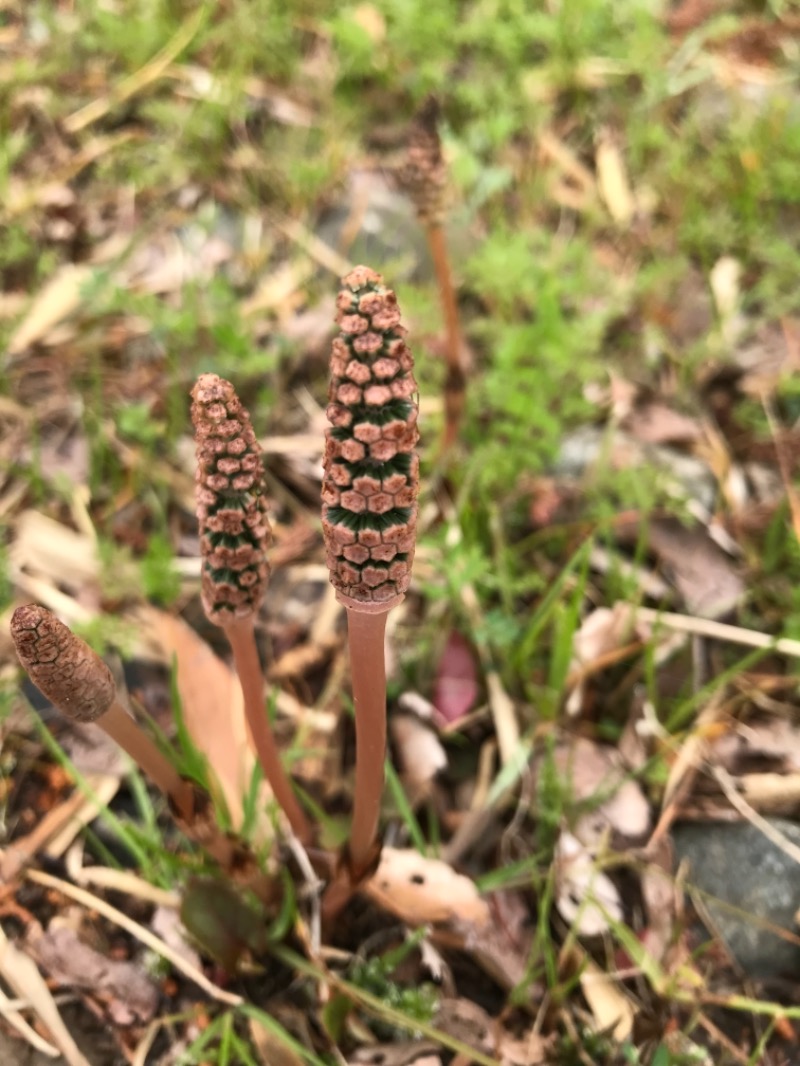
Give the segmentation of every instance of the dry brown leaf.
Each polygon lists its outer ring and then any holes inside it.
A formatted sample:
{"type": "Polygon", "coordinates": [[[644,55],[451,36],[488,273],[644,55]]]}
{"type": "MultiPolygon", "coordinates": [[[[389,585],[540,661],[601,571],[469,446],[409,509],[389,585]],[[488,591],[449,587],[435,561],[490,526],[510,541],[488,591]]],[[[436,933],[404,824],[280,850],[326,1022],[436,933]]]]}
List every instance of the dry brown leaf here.
{"type": "Polygon", "coordinates": [[[443,997],[440,1001],[436,1017],[436,1028],[470,1047],[480,1051],[487,1055],[494,1055],[495,1051],[494,1031],[496,1027],[494,1020],[477,1002],[461,997],[443,997]]]}
{"type": "Polygon", "coordinates": [[[537,1032],[535,1026],[524,1038],[517,1038],[504,1031],[500,1034],[498,1054],[503,1066],[543,1066],[552,1060],[549,1051],[548,1042],[537,1032]]]}
{"type": "Polygon", "coordinates": [[[35,343],[46,341],[50,331],[78,308],[81,304],[83,288],[93,275],[92,269],[86,266],[69,263],[63,265],[59,269],[34,299],[27,313],[12,335],[7,350],[10,356],[18,355],[35,343]]]}
{"type": "Polygon", "coordinates": [[[413,850],[402,850],[384,847],[376,874],[366,883],[365,892],[378,904],[409,924],[443,923],[455,920],[477,926],[487,925],[490,917],[488,904],[482,899],[474,882],[460,874],[441,860],[428,858],[413,850]]]}
{"type": "Polygon", "coordinates": [[[567,714],[574,715],[579,713],[583,704],[584,694],[583,678],[593,665],[635,638],[633,619],[625,604],[618,603],[612,608],[600,607],[592,611],[583,621],[573,636],[573,656],[568,675],[574,682],[574,687],[566,702],[567,714]]]}
{"type": "Polygon", "coordinates": [[[640,838],[647,832],[650,821],[650,807],[639,784],[629,776],[616,749],[606,745],[597,744],[587,738],[575,737],[559,745],[555,750],[553,758],[560,777],[570,788],[573,801],[583,803],[595,798],[598,804],[574,825],[574,833],[587,847],[595,847],[601,838],[610,830],[630,839],[640,838]]]}
{"type": "Polygon", "coordinates": [[[438,737],[432,728],[413,715],[398,714],[391,717],[389,725],[392,739],[397,751],[402,769],[403,780],[408,789],[412,802],[417,803],[429,794],[431,785],[437,774],[447,766],[447,755],[438,737]]]}
{"type": "MultiPolygon", "coordinates": [[[[9,552],[12,567],[48,581],[54,586],[85,594],[86,586],[96,585],[100,568],[95,541],[88,535],[77,532],[36,510],[26,510],[20,514],[15,524],[13,541],[9,552]]],[[[75,602],[74,614],[61,615],[66,623],[83,621],[85,616],[79,604],[75,602]]]]}
{"type": "Polygon", "coordinates": [[[673,858],[671,840],[666,836],[660,841],[656,842],[651,850],[651,860],[642,868],[640,883],[646,910],[647,924],[642,934],[642,943],[649,955],[662,963],[673,940],[673,928],[676,916],[679,892],[672,874],[673,858]]]}
{"type": "Polygon", "coordinates": [[[765,770],[792,772],[800,770],[800,727],[785,718],[771,716],[768,720],[731,723],[732,728],[709,739],[709,757],[715,762],[734,774],[765,770]]]}
{"type": "Polygon", "coordinates": [[[169,661],[176,660],[176,680],[186,727],[196,747],[205,757],[218,782],[229,811],[234,827],[240,825],[243,814],[242,802],[251,779],[254,762],[246,728],[240,687],[232,671],[188,625],[180,619],[152,608],[148,611],[146,617],[169,661]]]}
{"type": "Polygon", "coordinates": [[[622,903],[616,887],[607,875],[597,868],[596,861],[586,847],[575,836],[563,830],[556,846],[555,856],[556,890],[555,903],[562,917],[578,935],[590,937],[600,935],[609,931],[611,922],[621,922],[623,918],[622,903]]]}
{"type": "Polygon", "coordinates": [[[283,1040],[279,1038],[275,1031],[264,1026],[253,1015],[248,1015],[248,1025],[253,1043],[264,1066],[304,1066],[305,1062],[303,1057],[283,1040]]]}
{"type": "Polygon", "coordinates": [[[0,925],[0,973],[16,995],[27,1003],[35,1011],[69,1066],[92,1066],[81,1052],[63,1021],[50,991],[30,956],[16,947],[6,936],[0,925]]]}
{"type": "Polygon", "coordinates": [[[75,930],[55,919],[46,932],[28,944],[39,963],[59,986],[67,986],[79,989],[101,1004],[114,1024],[124,1026],[147,1023],[154,1017],[159,1001],[159,990],[143,969],[132,962],[117,960],[100,953],[82,941],[75,930]]]}
{"type": "Polygon", "coordinates": [[[600,136],[596,151],[595,159],[599,192],[614,222],[624,227],[629,225],[636,212],[636,204],[630,185],[627,172],[620,148],[613,136],[607,131],[600,136]]]}
{"type": "Polygon", "coordinates": [[[697,420],[674,410],[663,403],[656,401],[634,408],[624,420],[623,425],[633,438],[645,444],[692,443],[702,438],[703,432],[701,425],[697,420]]]}
{"type": "Polygon", "coordinates": [[[616,979],[602,970],[595,962],[586,956],[581,971],[580,982],[582,991],[592,1012],[598,1031],[612,1033],[616,1040],[623,1041],[631,1036],[635,1015],[633,1006],[616,979]]]}
{"type": "MultiPolygon", "coordinates": [[[[490,903],[490,922],[476,925],[458,920],[450,921],[448,928],[457,933],[459,947],[468,952],[499,985],[509,991],[525,983],[527,994],[533,1000],[541,990],[537,982],[531,981],[528,976],[533,940],[530,909],[521,892],[503,891],[491,894],[490,903]]],[[[439,936],[439,939],[446,943],[448,938],[439,936]]]]}
{"type": "Polygon", "coordinates": [[[429,1041],[410,1041],[403,1043],[383,1043],[378,1046],[368,1046],[360,1048],[353,1052],[348,1061],[348,1066],[422,1066],[427,1063],[440,1064],[440,1060],[436,1054],[437,1046],[429,1041]]]}
{"type": "Polygon", "coordinates": [[[649,525],[649,545],[667,567],[689,613],[704,618],[718,618],[730,611],[739,604],[746,592],[744,582],[734,569],[730,557],[718,547],[703,528],[695,527],[688,529],[676,520],[655,519],[649,525]]]}

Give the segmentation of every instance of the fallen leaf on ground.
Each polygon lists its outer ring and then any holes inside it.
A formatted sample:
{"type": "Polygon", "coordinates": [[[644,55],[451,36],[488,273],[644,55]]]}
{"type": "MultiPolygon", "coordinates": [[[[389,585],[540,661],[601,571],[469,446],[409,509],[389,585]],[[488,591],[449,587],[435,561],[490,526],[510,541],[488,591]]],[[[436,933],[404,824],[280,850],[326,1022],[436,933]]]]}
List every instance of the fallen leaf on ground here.
{"type": "Polygon", "coordinates": [[[467,640],[460,634],[454,631],[449,634],[437,667],[433,701],[439,713],[447,723],[451,723],[465,716],[473,707],[478,697],[478,673],[475,657],[467,640]]]}
{"type": "Polygon", "coordinates": [[[608,745],[601,745],[583,737],[573,737],[556,746],[552,756],[561,780],[570,788],[572,803],[583,804],[594,798],[597,804],[575,823],[574,833],[586,847],[595,847],[609,829],[628,839],[635,840],[644,836],[650,825],[650,806],[638,782],[631,778],[616,749],[608,745]]]}
{"type": "Polygon", "coordinates": [[[68,263],[61,266],[35,298],[22,322],[18,326],[8,343],[7,352],[10,356],[18,355],[35,343],[46,341],[50,331],[80,306],[83,289],[94,274],[90,267],[68,263]]]}
{"type": "Polygon", "coordinates": [[[612,608],[601,607],[592,611],[583,621],[572,637],[573,655],[569,670],[569,677],[574,687],[565,701],[567,713],[573,716],[580,712],[584,698],[584,678],[595,663],[602,660],[618,649],[636,639],[635,627],[632,623],[632,616],[625,604],[618,603],[612,608]]]}
{"type": "Polygon", "coordinates": [[[495,1022],[485,1009],[474,1001],[461,997],[444,997],[440,1001],[435,1020],[436,1027],[441,1031],[474,1049],[493,1056],[495,1050],[495,1042],[494,1038],[495,1022]]]}
{"type": "Polygon", "coordinates": [[[577,838],[567,831],[562,831],[556,846],[555,857],[556,889],[555,901],[560,914],[578,935],[592,937],[609,932],[611,922],[621,923],[623,919],[622,903],[616,887],[607,875],[597,868],[596,860],[589,851],[577,838]]]}
{"type": "Polygon", "coordinates": [[[611,216],[616,223],[624,227],[629,225],[636,211],[636,204],[630,185],[627,172],[620,148],[615,139],[609,132],[605,131],[600,136],[596,151],[595,159],[599,192],[611,216]]]}
{"type": "Polygon", "coordinates": [[[369,1046],[357,1049],[348,1059],[348,1066],[441,1066],[441,1060],[436,1053],[437,1047],[429,1041],[414,1041],[406,1043],[383,1043],[377,1046],[369,1046]]]}
{"type": "MultiPolygon", "coordinates": [[[[486,923],[472,924],[454,918],[447,927],[458,935],[460,947],[469,952],[484,970],[503,988],[510,990],[520,987],[527,980],[527,997],[535,1002],[543,992],[538,982],[530,979],[529,973],[533,940],[531,913],[522,892],[508,890],[493,893],[488,899],[490,920],[486,923]]],[[[433,934],[437,942],[446,943],[446,936],[433,934]]]]}
{"type": "Polygon", "coordinates": [[[732,723],[732,728],[717,736],[709,739],[709,756],[717,765],[721,765],[731,773],[740,774],[750,771],[765,770],[800,771],[800,727],[785,718],[773,717],[766,721],[740,722],[732,723]]]}
{"type": "Polygon", "coordinates": [[[254,762],[246,728],[241,690],[233,672],[189,626],[179,618],[151,608],[147,613],[147,619],[169,662],[176,658],[176,678],[185,724],[195,746],[206,758],[219,784],[234,826],[238,826],[243,816],[242,796],[246,796],[254,762]]]}
{"type": "Polygon", "coordinates": [[[645,444],[694,443],[702,437],[702,428],[697,420],[674,410],[663,403],[656,401],[635,408],[624,421],[623,425],[633,438],[645,444]]]}
{"type": "Polygon", "coordinates": [[[648,536],[649,546],[667,567],[689,613],[699,617],[717,619],[734,609],[742,600],[746,592],[744,581],[735,570],[731,558],[715,544],[706,531],[700,527],[687,528],[676,520],[657,519],[650,522],[648,536]]]}
{"type": "Polygon", "coordinates": [[[96,1002],[101,1003],[110,1020],[115,1024],[125,1026],[148,1023],[155,1015],[159,1001],[159,990],[142,968],[131,962],[116,960],[100,953],[84,943],[73,929],[55,920],[47,931],[29,944],[38,961],[58,985],[76,988],[91,995],[96,1002]]]}
{"type": "Polygon", "coordinates": [[[34,1011],[49,1034],[53,1043],[58,1047],[69,1066],[91,1066],[78,1047],[62,1019],[53,996],[31,957],[12,944],[0,925],[0,973],[16,995],[34,1011]]]}
{"type": "Polygon", "coordinates": [[[447,767],[447,756],[444,748],[435,732],[429,726],[414,715],[406,714],[395,714],[390,720],[389,726],[392,739],[397,752],[402,770],[402,777],[412,803],[417,804],[429,794],[431,785],[437,774],[447,767]]]}
{"type": "Polygon", "coordinates": [[[635,1016],[632,1004],[615,977],[602,971],[594,961],[586,957],[581,970],[580,982],[582,991],[592,1012],[597,1031],[612,1033],[615,1039],[621,1042],[627,1039],[632,1033],[635,1016]]]}
{"type": "Polygon", "coordinates": [[[472,881],[441,860],[428,858],[411,849],[403,850],[384,847],[377,871],[365,886],[366,893],[378,904],[409,924],[443,923],[453,920],[482,925],[489,923],[489,907],[472,881]]]}
{"type": "Polygon", "coordinates": [[[248,1023],[250,1034],[261,1061],[265,1066],[304,1066],[306,1060],[274,1030],[265,1026],[254,1015],[248,1015],[248,1023]]]}

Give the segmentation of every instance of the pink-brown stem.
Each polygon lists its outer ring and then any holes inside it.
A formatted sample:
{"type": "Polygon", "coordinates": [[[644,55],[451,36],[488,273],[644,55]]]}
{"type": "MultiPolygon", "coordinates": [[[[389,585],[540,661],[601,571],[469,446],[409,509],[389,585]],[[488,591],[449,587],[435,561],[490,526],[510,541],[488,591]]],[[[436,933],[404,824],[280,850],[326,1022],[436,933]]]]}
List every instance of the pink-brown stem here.
{"type": "Polygon", "coordinates": [[[350,864],[355,881],[367,871],[373,858],[384,782],[384,763],[386,752],[386,679],[384,641],[388,611],[364,613],[356,608],[347,607],[348,631],[356,731],[356,760],[354,806],[349,849],[350,864]]]}
{"type": "Polygon", "coordinates": [[[264,702],[264,682],[256,645],[252,615],[229,623],[225,623],[223,627],[231,646],[243,694],[245,715],[257,755],[266,779],[285,814],[294,833],[303,844],[309,843],[312,837],[310,825],[295,795],[290,781],[283,768],[274,736],[269,723],[264,702]]]}
{"type": "Polygon", "coordinates": [[[192,786],[180,776],[175,768],[147,734],[142,730],[116,699],[104,714],[97,720],[97,724],[118,746],[122,748],[165,796],[170,800],[179,816],[187,823],[191,823],[194,813],[194,799],[192,786]]]}

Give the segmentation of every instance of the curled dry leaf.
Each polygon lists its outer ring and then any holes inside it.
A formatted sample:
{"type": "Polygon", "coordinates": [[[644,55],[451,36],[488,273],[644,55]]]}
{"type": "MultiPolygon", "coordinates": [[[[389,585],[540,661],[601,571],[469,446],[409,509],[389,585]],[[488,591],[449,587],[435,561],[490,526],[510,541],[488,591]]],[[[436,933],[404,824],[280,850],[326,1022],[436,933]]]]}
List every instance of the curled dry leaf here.
{"type": "Polygon", "coordinates": [[[701,439],[703,432],[700,423],[695,419],[672,409],[662,402],[654,401],[635,408],[624,421],[624,427],[634,439],[646,444],[692,443],[701,439]]]}
{"type": "Polygon", "coordinates": [[[631,1034],[635,1017],[632,1004],[613,975],[608,974],[587,957],[582,966],[580,980],[581,988],[593,1015],[597,1031],[609,1032],[619,1041],[625,1041],[631,1034]]]}
{"type": "Polygon", "coordinates": [[[414,802],[418,802],[429,794],[431,785],[437,774],[447,766],[447,755],[438,737],[432,729],[413,715],[394,715],[390,722],[390,731],[402,767],[403,779],[414,802]]]}
{"type": "Polygon", "coordinates": [[[636,204],[621,151],[616,139],[610,131],[602,131],[596,151],[596,161],[598,188],[601,196],[613,220],[621,227],[628,227],[636,212],[636,204]]]}
{"type": "Polygon", "coordinates": [[[466,715],[474,706],[478,696],[477,664],[470,645],[462,635],[454,631],[450,633],[438,664],[433,701],[441,717],[448,723],[457,721],[466,715]]]}
{"type": "Polygon", "coordinates": [[[734,774],[767,770],[793,772],[800,770],[800,728],[794,723],[784,718],[772,717],[766,720],[748,722],[731,722],[731,728],[708,739],[709,757],[717,764],[734,774]]]}
{"type": "Polygon", "coordinates": [[[579,820],[574,827],[575,834],[586,847],[594,848],[602,836],[611,831],[627,839],[636,840],[646,835],[650,822],[650,807],[639,784],[629,776],[618,752],[610,746],[597,744],[587,738],[576,737],[559,744],[552,757],[560,777],[569,787],[571,798],[577,804],[595,799],[597,805],[579,820]]]}
{"type": "Polygon", "coordinates": [[[562,831],[556,849],[556,905],[562,917],[582,936],[597,936],[608,932],[611,922],[621,922],[623,918],[621,899],[615,885],[606,874],[597,869],[596,861],[586,847],[574,836],[566,831],[562,831]]]}
{"type": "Polygon", "coordinates": [[[25,317],[17,328],[8,344],[7,353],[12,356],[22,353],[34,343],[45,342],[53,329],[79,307],[83,299],[82,292],[93,275],[92,268],[83,265],[65,264],[54,275],[34,299],[25,317]]]}
{"type": "Polygon", "coordinates": [[[731,558],[714,541],[706,530],[700,527],[687,528],[676,520],[658,519],[651,522],[648,529],[649,546],[668,569],[669,573],[690,614],[715,619],[725,615],[740,603],[746,591],[744,582],[734,568],[731,558]]]}
{"type": "Polygon", "coordinates": [[[18,997],[29,1005],[48,1032],[53,1043],[58,1047],[69,1066],[90,1066],[89,1062],[81,1052],[62,1019],[53,996],[30,955],[16,947],[7,937],[0,925],[0,974],[18,997]]]}
{"type": "Polygon", "coordinates": [[[147,613],[147,619],[168,661],[176,660],[176,678],[185,724],[195,746],[206,758],[219,784],[234,826],[239,825],[243,814],[242,797],[246,794],[254,763],[246,729],[241,691],[231,670],[189,626],[178,618],[151,608],[147,613]]]}
{"type": "Polygon", "coordinates": [[[115,1024],[123,1026],[146,1023],[154,1017],[159,1001],[159,990],[142,969],[131,962],[116,960],[103,955],[84,943],[73,929],[53,922],[47,932],[35,940],[31,947],[38,961],[59,985],[73,987],[90,994],[95,1001],[102,1004],[109,1017],[115,1024]]]}
{"type": "Polygon", "coordinates": [[[575,685],[566,702],[567,714],[574,716],[580,713],[584,698],[584,677],[594,664],[635,638],[636,633],[631,613],[627,604],[619,602],[611,608],[600,607],[589,613],[573,636],[573,655],[568,676],[575,681],[575,685]]]}
{"type": "Polygon", "coordinates": [[[403,850],[384,847],[377,871],[365,886],[366,893],[377,903],[410,925],[434,924],[457,920],[480,926],[489,923],[489,906],[481,897],[475,884],[443,861],[428,858],[413,850],[403,850]]]}
{"type": "Polygon", "coordinates": [[[673,938],[673,929],[681,890],[676,886],[672,871],[674,863],[671,840],[666,835],[661,841],[657,842],[649,850],[653,859],[643,867],[641,874],[641,888],[647,916],[647,924],[642,935],[642,941],[649,954],[659,962],[663,961],[673,938]]]}
{"type": "Polygon", "coordinates": [[[538,982],[531,980],[529,970],[533,941],[530,910],[521,892],[507,890],[493,893],[490,899],[490,922],[477,925],[455,920],[447,926],[459,937],[459,946],[469,953],[482,968],[501,987],[510,990],[525,985],[528,998],[534,1001],[543,991],[538,982]]]}
{"type": "Polygon", "coordinates": [[[377,1047],[373,1045],[360,1048],[354,1051],[348,1062],[348,1066],[422,1066],[426,1064],[436,1066],[442,1062],[436,1054],[438,1046],[428,1041],[410,1041],[405,1043],[381,1044],[377,1047]]]}

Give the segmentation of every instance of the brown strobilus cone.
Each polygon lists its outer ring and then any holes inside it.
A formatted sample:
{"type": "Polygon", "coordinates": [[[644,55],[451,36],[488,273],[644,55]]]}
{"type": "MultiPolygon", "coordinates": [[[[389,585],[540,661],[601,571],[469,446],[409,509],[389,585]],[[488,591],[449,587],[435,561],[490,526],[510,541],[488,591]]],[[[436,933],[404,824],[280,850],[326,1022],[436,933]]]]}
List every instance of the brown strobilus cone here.
{"type": "Polygon", "coordinates": [[[215,374],[202,374],[193,388],[191,413],[195,431],[197,465],[196,497],[202,559],[201,596],[207,618],[223,629],[230,644],[243,693],[246,719],[263,772],[294,833],[304,845],[311,841],[311,829],[281,763],[278,748],[267,717],[264,701],[264,684],[255,638],[254,621],[264,595],[269,575],[266,550],[272,534],[266,511],[266,497],[262,456],[247,410],[243,407],[232,385],[215,374]]]}
{"type": "Polygon", "coordinates": [[[438,130],[440,111],[438,100],[433,96],[428,96],[409,126],[406,158],[398,173],[400,182],[414,203],[419,220],[424,228],[435,271],[445,324],[446,340],[445,354],[447,367],[444,394],[445,420],[442,450],[447,451],[457,440],[465,403],[466,377],[463,364],[461,328],[444,227],[446,212],[447,171],[438,130]]]}
{"type": "Polygon", "coordinates": [[[328,413],[331,427],[327,432],[322,493],[322,523],[331,580],[347,615],[356,729],[356,763],[353,820],[346,858],[347,878],[327,900],[325,910],[330,919],[352,890],[373,869],[381,853],[376,838],[383,784],[386,741],[386,684],[384,640],[388,611],[402,601],[409,586],[416,535],[419,466],[416,451],[418,409],[412,357],[406,344],[395,293],[384,286],[382,277],[362,265],[345,277],[337,301],[339,334],[333,341],[328,413]]]}
{"type": "Polygon", "coordinates": [[[78,723],[94,723],[127,753],[140,769],[165,796],[181,829],[229,872],[245,873],[252,864],[252,855],[215,825],[208,796],[181,777],[170,761],[119,702],[115,683],[107,665],[88,645],[47,609],[33,603],[15,609],[10,627],[19,660],[34,684],[64,716],[78,723]]]}

